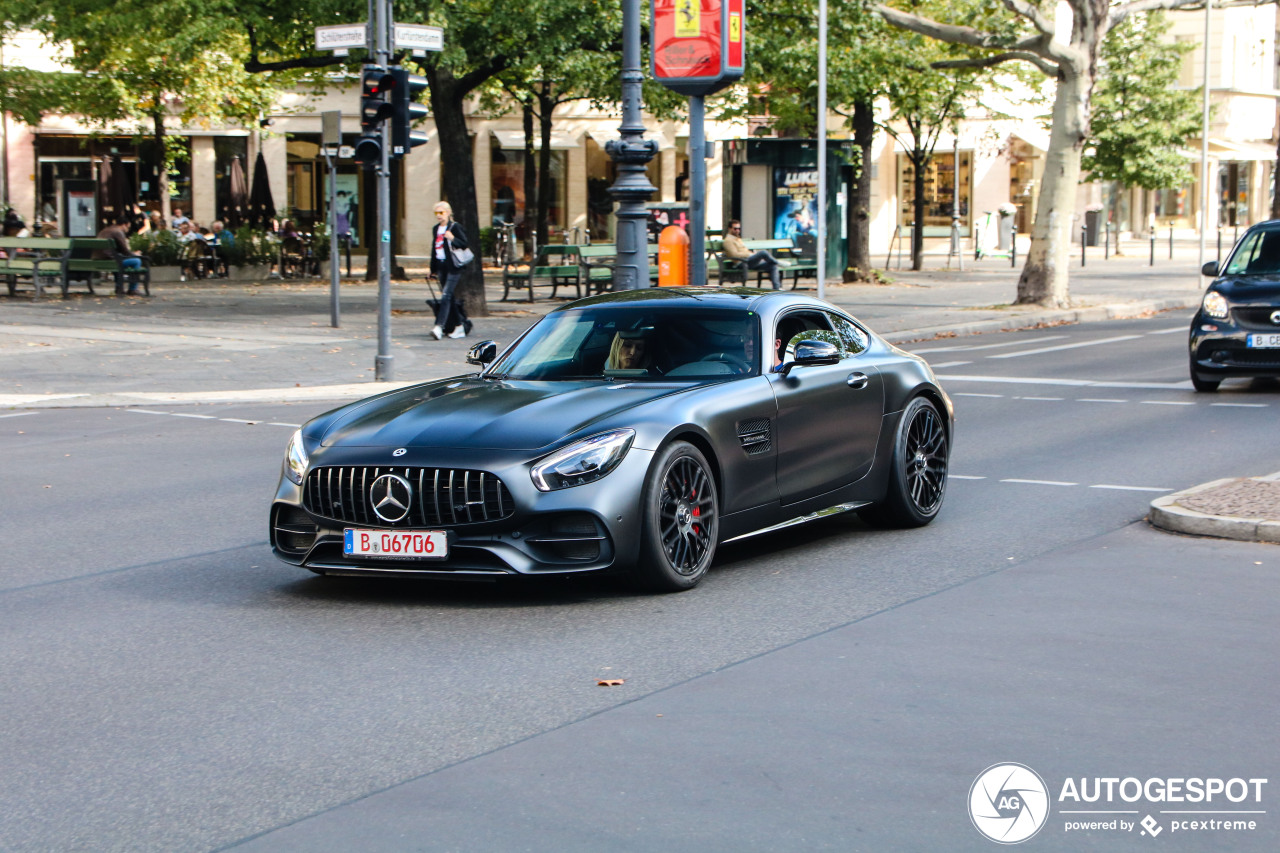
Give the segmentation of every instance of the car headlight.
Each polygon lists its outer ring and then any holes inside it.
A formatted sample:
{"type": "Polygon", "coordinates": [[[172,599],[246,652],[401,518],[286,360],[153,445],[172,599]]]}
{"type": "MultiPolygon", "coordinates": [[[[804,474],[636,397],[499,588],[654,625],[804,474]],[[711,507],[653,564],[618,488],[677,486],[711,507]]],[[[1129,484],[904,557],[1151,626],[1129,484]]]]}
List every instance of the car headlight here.
{"type": "Polygon", "coordinates": [[[604,433],[579,441],[545,458],[531,469],[531,477],[536,487],[542,491],[557,490],[590,483],[599,480],[615,469],[625,456],[635,438],[635,430],[621,429],[604,433]]]}
{"type": "Polygon", "coordinates": [[[1210,316],[1217,319],[1224,319],[1228,316],[1229,308],[1229,304],[1222,294],[1216,291],[1209,291],[1205,296],[1202,303],[1202,308],[1205,313],[1210,316]]]}
{"type": "Polygon", "coordinates": [[[308,455],[305,449],[301,429],[297,429],[289,441],[284,460],[284,474],[295,484],[302,485],[309,461],[308,455]]]}

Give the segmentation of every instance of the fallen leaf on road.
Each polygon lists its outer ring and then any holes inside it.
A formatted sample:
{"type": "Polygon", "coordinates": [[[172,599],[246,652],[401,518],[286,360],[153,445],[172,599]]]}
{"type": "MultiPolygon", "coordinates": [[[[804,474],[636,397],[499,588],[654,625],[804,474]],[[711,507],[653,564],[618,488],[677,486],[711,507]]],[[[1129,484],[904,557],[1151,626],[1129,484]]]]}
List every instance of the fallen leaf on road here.
{"type": "Polygon", "coordinates": [[[597,682],[597,686],[620,686],[624,684],[624,680],[620,679],[602,679],[597,682]]]}

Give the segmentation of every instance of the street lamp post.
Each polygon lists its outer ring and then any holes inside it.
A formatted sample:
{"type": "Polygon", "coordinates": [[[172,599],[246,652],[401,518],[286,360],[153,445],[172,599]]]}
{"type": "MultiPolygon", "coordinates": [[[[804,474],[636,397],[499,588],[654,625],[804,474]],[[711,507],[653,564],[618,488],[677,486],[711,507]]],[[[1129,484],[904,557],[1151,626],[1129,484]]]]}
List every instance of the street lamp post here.
{"type": "Polygon", "coordinates": [[[649,286],[649,259],[646,221],[648,215],[644,204],[657,189],[647,179],[646,166],[656,153],[656,141],[643,139],[644,127],[642,120],[642,87],[643,75],[640,64],[640,0],[622,0],[623,19],[622,88],[622,123],[619,128],[621,139],[609,140],[605,149],[617,166],[618,178],[609,191],[617,203],[617,251],[613,277],[613,290],[630,290],[649,286]]]}

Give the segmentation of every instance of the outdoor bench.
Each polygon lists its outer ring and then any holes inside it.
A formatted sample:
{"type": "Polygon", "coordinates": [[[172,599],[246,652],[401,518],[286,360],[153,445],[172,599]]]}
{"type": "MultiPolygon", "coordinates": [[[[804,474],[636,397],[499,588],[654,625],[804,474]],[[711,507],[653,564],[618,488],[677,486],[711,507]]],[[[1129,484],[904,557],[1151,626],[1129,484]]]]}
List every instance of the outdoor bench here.
{"type": "Polygon", "coordinates": [[[582,271],[579,265],[579,246],[553,244],[540,248],[534,263],[509,262],[503,265],[503,292],[502,301],[507,301],[511,289],[528,288],[528,302],[534,301],[534,287],[551,287],[551,298],[555,298],[557,289],[561,287],[574,286],[577,297],[581,298],[582,271]]]}
{"type": "MultiPolygon", "coordinates": [[[[0,274],[6,278],[9,296],[15,295],[20,280],[30,280],[36,298],[40,296],[44,288],[61,283],[63,256],[70,250],[71,239],[0,237],[0,247],[7,257],[0,261],[0,274]]],[[[67,288],[63,284],[64,296],[67,288]]]]}
{"type": "MultiPolygon", "coordinates": [[[[758,251],[768,251],[781,261],[785,261],[788,265],[779,265],[780,279],[792,278],[792,291],[797,288],[801,278],[817,278],[817,264],[799,260],[799,256],[794,254],[794,247],[789,239],[769,239],[767,240],[747,240],[743,241],[748,251],[753,254],[758,251]]],[[[713,261],[722,285],[728,280],[741,281],[744,285],[748,284],[748,274],[755,273],[755,286],[760,287],[768,280],[767,272],[762,269],[750,270],[742,259],[727,258],[723,255],[722,246],[717,245],[713,261]]],[[[708,277],[711,273],[712,261],[708,261],[708,277]]]]}

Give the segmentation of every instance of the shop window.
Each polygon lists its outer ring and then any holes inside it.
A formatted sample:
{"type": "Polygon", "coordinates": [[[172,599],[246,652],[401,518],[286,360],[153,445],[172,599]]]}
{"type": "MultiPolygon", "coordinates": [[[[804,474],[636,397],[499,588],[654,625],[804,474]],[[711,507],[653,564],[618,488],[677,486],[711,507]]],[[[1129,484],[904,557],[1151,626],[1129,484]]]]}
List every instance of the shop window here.
{"type": "Polygon", "coordinates": [[[246,191],[251,179],[252,164],[247,161],[247,137],[214,137],[215,163],[215,181],[216,219],[223,220],[227,218],[226,209],[230,199],[231,187],[231,167],[234,159],[239,156],[246,181],[246,191]]]}
{"type": "MultiPolygon", "coordinates": [[[[926,167],[924,179],[925,208],[923,225],[927,228],[934,227],[949,228],[957,211],[961,226],[966,229],[970,226],[972,181],[971,152],[960,151],[958,207],[955,203],[956,186],[955,154],[951,151],[935,153],[926,167]]],[[[898,154],[898,194],[900,201],[898,213],[898,224],[909,225],[914,219],[915,172],[913,163],[906,154],[898,154]]]]}
{"type": "MultiPolygon", "coordinates": [[[[527,218],[531,217],[536,207],[536,199],[526,199],[524,188],[524,150],[503,148],[495,139],[491,145],[491,211],[494,226],[515,222],[519,236],[524,237],[527,218]]],[[[550,166],[547,178],[549,198],[547,224],[550,229],[563,230],[567,223],[567,176],[568,159],[566,151],[555,150],[550,153],[550,166]]],[[[535,169],[540,158],[540,152],[535,151],[534,157],[535,169]]]]}

